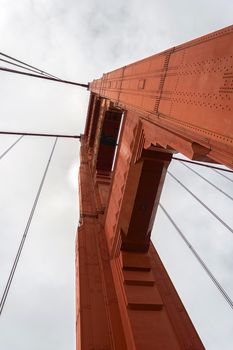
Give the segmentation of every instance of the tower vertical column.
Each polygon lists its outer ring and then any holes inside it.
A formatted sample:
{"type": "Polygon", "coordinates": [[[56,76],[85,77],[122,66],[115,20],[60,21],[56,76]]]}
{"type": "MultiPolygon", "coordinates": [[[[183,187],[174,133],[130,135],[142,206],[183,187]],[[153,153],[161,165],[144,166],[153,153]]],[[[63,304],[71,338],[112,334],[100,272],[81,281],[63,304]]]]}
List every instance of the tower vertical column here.
{"type": "Polygon", "coordinates": [[[112,167],[122,112],[102,98],[98,103],[100,107],[97,115],[92,114],[96,109],[93,101],[90,111],[91,118],[95,118],[95,122],[89,121],[86,130],[86,135],[95,134],[95,141],[90,145],[90,138],[85,135],[81,138],[81,160],[79,177],[80,191],[80,225],[78,230],[77,245],[77,349],[82,350],[98,349],[131,350],[180,350],[190,349],[203,350],[203,346],[150,240],[151,231],[167,169],[172,156],[172,151],[151,143],[138,114],[126,111],[119,142],[114,169],[112,167]],[[91,132],[91,127],[95,128],[95,132],[91,132]]]}

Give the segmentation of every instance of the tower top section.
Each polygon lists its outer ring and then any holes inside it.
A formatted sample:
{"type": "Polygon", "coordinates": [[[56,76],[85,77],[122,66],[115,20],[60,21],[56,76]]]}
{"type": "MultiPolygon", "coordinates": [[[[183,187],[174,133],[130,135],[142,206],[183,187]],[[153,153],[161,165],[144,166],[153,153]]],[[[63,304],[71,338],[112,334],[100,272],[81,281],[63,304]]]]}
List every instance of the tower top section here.
{"type": "Polygon", "coordinates": [[[120,68],[105,74],[100,78],[90,83],[89,88],[91,92],[97,96],[111,101],[114,108],[136,112],[140,115],[142,120],[154,125],[154,134],[152,141],[164,147],[174,149],[193,159],[205,161],[212,161],[223,164],[233,168],[233,117],[233,25],[223,29],[201,37],[181,45],[174,47],[152,56],[120,68]]]}

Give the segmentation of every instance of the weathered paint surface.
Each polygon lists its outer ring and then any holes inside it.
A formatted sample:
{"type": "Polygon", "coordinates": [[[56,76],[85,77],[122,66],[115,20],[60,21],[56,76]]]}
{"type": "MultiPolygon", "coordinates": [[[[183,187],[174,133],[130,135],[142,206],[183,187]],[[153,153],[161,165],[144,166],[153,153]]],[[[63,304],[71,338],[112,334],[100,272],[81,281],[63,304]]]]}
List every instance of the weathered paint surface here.
{"type": "Polygon", "coordinates": [[[171,350],[204,349],[201,341],[157,253],[150,240],[151,232],[168,166],[174,152],[178,151],[193,159],[205,161],[214,161],[233,167],[233,122],[232,118],[233,102],[233,26],[219,31],[135,63],[104,75],[102,79],[93,81],[90,85],[91,94],[86,123],[85,133],[81,139],[81,160],[79,177],[80,191],[80,223],[78,231],[76,252],[77,276],[77,349],[84,350],[171,350]]]}

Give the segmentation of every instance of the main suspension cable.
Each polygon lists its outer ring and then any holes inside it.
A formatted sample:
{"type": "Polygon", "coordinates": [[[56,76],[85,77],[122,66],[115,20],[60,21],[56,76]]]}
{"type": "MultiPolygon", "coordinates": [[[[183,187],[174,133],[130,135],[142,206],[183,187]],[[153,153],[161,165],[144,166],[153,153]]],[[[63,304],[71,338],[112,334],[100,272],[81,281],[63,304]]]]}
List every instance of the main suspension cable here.
{"type": "Polygon", "coordinates": [[[51,151],[45,170],[40,184],[33,204],[27,223],[20,243],[14,262],[3,293],[0,303],[0,315],[1,315],[7,298],[16,269],[20,258],[25,241],[29,230],[34,213],[41,193],[45,180],[48,170],[55,148],[57,142],[57,138],[56,138],[51,151]]]}
{"type": "Polygon", "coordinates": [[[173,160],[178,160],[176,161],[191,163],[191,164],[200,166],[209,168],[219,170],[225,172],[233,173],[233,170],[227,169],[222,168],[214,166],[209,164],[196,162],[195,161],[187,160],[180,158],[176,157],[172,157],[173,160]]]}
{"type": "Polygon", "coordinates": [[[233,233],[233,229],[228,225],[214,212],[203,202],[190,190],[179,180],[171,173],[168,171],[166,172],[179,184],[194,198],[210,213],[228,230],[232,233],[233,233]]]}
{"type": "Polygon", "coordinates": [[[6,72],[18,74],[32,77],[42,79],[53,81],[55,81],[59,83],[63,83],[73,85],[82,87],[87,88],[89,88],[89,84],[78,83],[76,82],[60,79],[55,78],[43,75],[39,75],[31,73],[24,72],[4,67],[0,67],[0,71],[4,71],[6,72]]]}
{"type": "Polygon", "coordinates": [[[15,145],[22,139],[24,135],[23,135],[20,137],[8,148],[0,155],[0,159],[2,159],[15,145]]]}
{"type": "Polygon", "coordinates": [[[22,132],[16,132],[0,131],[0,134],[7,135],[19,135],[28,136],[45,137],[49,137],[66,138],[71,138],[80,139],[81,137],[80,135],[76,135],[58,134],[50,134],[40,133],[22,132]]]}
{"type": "Polygon", "coordinates": [[[159,205],[166,216],[172,224],[180,236],[196,258],[200,264],[212,281],[222,295],[225,300],[232,309],[233,309],[233,302],[232,300],[225,290],[221,285],[202,259],[194,248],[188,240],[174,221],[165,209],[161,203],[159,205]]]}
{"type": "Polygon", "coordinates": [[[223,194],[228,198],[232,200],[233,200],[233,197],[232,197],[227,193],[214,184],[203,176],[193,169],[186,164],[182,163],[181,163],[183,166],[187,168],[198,176],[213,187],[217,190],[223,194]]]}
{"type": "Polygon", "coordinates": [[[54,78],[59,79],[59,78],[36,67],[26,63],[20,60],[8,55],[1,52],[0,51],[0,55],[7,58],[19,63],[23,64],[23,65],[33,69],[39,72],[40,74],[47,75],[54,78]]]}

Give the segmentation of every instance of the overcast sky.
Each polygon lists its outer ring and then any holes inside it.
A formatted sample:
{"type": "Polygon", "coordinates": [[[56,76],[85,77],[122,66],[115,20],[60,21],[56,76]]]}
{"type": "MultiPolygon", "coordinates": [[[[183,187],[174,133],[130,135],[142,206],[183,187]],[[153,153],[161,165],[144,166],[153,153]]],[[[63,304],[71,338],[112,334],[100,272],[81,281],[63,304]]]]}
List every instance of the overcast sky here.
{"type": "MultiPolygon", "coordinates": [[[[126,0],[75,0],[0,0],[0,51],[23,60],[62,78],[86,83],[118,67],[228,25],[232,24],[233,2],[229,0],[218,2],[199,0],[126,0]]],[[[74,140],[59,140],[28,236],[0,322],[0,350],[74,350],[75,345],[74,254],[74,244],[78,217],[77,177],[79,157],[79,142],[74,140]]],[[[159,210],[153,232],[153,240],[172,279],[207,349],[214,350],[233,350],[233,312],[193,257],[163,213],[159,210]]],[[[0,72],[0,130],[5,130],[78,134],[83,131],[87,108],[88,92],[81,88],[23,77],[0,72]]],[[[25,137],[0,161],[0,293],[2,294],[38,188],[54,140],[25,137]]],[[[232,269],[233,265],[233,235],[197,204],[168,174],[161,201],[194,246],[219,281],[233,299],[232,269]]],[[[169,170],[187,185],[226,222],[233,228],[232,202],[205,183],[181,164],[174,162],[169,170]]],[[[201,167],[200,172],[233,196],[233,184],[222,176],[201,167]]],[[[0,154],[15,141],[16,137],[0,136],[0,154]]]]}

